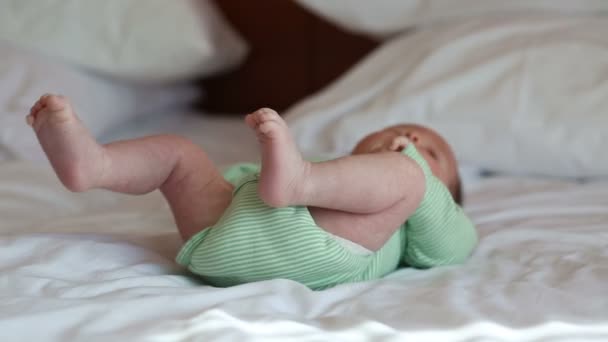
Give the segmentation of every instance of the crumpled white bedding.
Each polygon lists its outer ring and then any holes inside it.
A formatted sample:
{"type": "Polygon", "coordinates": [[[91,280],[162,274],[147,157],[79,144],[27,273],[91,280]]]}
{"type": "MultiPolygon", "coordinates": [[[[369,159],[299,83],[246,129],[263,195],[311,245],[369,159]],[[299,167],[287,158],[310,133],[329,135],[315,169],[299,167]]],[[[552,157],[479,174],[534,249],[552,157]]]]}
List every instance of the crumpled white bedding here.
{"type": "Polygon", "coordinates": [[[441,25],[398,36],[380,47],[323,91],[296,105],[286,113],[288,123],[294,131],[296,140],[304,152],[338,154],[348,153],[361,137],[389,125],[407,122],[427,125],[438,131],[451,145],[459,161],[496,172],[567,177],[605,177],[608,173],[608,161],[597,156],[603,155],[607,143],[608,109],[608,34],[608,17],[593,17],[550,15],[513,15],[500,17],[487,17],[457,22],[452,25],[441,25]]]}
{"type": "MultiPolygon", "coordinates": [[[[607,340],[608,332],[608,182],[577,183],[554,180],[495,177],[468,184],[466,209],[480,230],[480,245],[465,265],[425,270],[403,269],[380,281],[341,286],[317,293],[291,281],[276,280],[223,289],[204,286],[172,261],[180,245],[169,210],[159,193],[136,197],[97,191],[75,195],[64,190],[49,169],[23,162],[0,163],[0,340],[49,341],[102,341],[262,340],[266,341],[305,340],[376,340],[399,341],[410,338],[420,341],[454,340],[458,341],[607,340]]],[[[255,157],[254,137],[235,119],[203,119],[180,115],[179,120],[164,126],[184,130],[185,134],[208,148],[212,157],[222,164],[255,157]],[[220,130],[224,138],[217,141],[220,130]]],[[[139,124],[142,134],[159,129],[139,124]]]]}

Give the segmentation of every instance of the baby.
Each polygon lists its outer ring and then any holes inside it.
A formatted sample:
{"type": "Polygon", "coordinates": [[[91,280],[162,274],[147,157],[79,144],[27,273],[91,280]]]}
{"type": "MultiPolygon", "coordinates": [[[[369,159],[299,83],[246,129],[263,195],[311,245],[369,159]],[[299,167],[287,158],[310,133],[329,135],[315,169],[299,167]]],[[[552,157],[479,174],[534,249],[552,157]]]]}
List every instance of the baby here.
{"type": "Polygon", "coordinates": [[[228,286],[269,279],[283,278],[297,281],[313,289],[322,289],[344,283],[378,279],[402,266],[424,268],[462,262],[469,256],[477,241],[476,230],[454,199],[459,197],[460,187],[455,158],[448,144],[435,131],[416,125],[393,126],[365,137],[355,148],[352,155],[314,164],[303,159],[291,136],[286,124],[276,112],[270,109],[260,109],[245,117],[246,124],[257,133],[262,155],[261,167],[251,164],[237,165],[222,175],[202,149],[184,138],[168,135],[153,136],[101,145],[95,141],[74,113],[66,97],[45,94],[36,102],[27,118],[60,180],[69,190],[78,192],[98,188],[129,194],[143,194],[159,189],[169,203],[178,229],[185,242],[176,260],[212,286],[228,286]]]}

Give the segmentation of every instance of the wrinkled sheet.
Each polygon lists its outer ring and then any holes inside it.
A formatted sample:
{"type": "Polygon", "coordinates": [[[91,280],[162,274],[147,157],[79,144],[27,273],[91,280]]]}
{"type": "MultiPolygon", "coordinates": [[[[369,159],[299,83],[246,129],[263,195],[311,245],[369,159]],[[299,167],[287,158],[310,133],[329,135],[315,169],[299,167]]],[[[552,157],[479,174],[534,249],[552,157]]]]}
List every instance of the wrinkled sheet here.
{"type": "Polygon", "coordinates": [[[527,13],[562,13],[568,15],[605,15],[608,11],[608,3],[602,0],[512,0],[508,1],[500,0],[461,0],[457,1],[445,0],[377,0],[372,2],[364,0],[296,0],[299,4],[322,16],[345,29],[379,38],[385,38],[413,27],[428,26],[464,19],[513,14],[521,15],[527,13]]]}
{"type": "MultiPolygon", "coordinates": [[[[317,293],[289,280],[275,280],[222,289],[205,286],[172,261],[181,243],[166,204],[158,192],[139,197],[113,194],[101,190],[77,195],[64,190],[49,169],[24,162],[0,163],[0,340],[49,341],[109,341],[262,340],[266,341],[333,340],[357,341],[370,340],[401,341],[408,337],[419,341],[473,341],[607,340],[608,332],[608,182],[577,183],[554,180],[496,177],[468,183],[466,209],[477,225],[482,239],[470,260],[463,265],[425,270],[403,269],[379,281],[345,285],[317,293]]],[[[205,147],[219,164],[255,159],[255,139],[238,119],[211,119],[184,115],[158,125],[135,124],[140,133],[126,129],[107,139],[168,130],[180,131],[205,147]]]]}

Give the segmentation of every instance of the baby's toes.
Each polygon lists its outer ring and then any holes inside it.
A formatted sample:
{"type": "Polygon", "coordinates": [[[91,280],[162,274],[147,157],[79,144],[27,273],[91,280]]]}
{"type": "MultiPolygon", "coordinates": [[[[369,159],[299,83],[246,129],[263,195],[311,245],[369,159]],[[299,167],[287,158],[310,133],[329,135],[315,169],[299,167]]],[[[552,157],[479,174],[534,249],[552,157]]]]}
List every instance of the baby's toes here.
{"type": "Polygon", "coordinates": [[[261,125],[267,122],[272,121],[280,123],[283,121],[276,111],[268,108],[263,108],[258,110],[246,116],[245,120],[247,124],[250,128],[259,130],[261,125]]]}
{"type": "Polygon", "coordinates": [[[32,126],[36,118],[40,111],[44,108],[41,102],[37,101],[31,108],[29,114],[26,118],[26,123],[27,121],[28,125],[32,126]]]}
{"type": "Polygon", "coordinates": [[[62,96],[57,95],[53,95],[47,94],[42,97],[40,101],[46,109],[47,109],[54,112],[63,110],[66,108],[67,102],[66,98],[62,96]]]}
{"type": "Polygon", "coordinates": [[[258,123],[254,115],[253,114],[249,114],[245,116],[245,122],[249,128],[250,127],[252,129],[256,129],[258,125],[258,123]]]}
{"type": "Polygon", "coordinates": [[[34,125],[35,117],[33,114],[30,114],[26,116],[26,122],[29,126],[33,126],[34,125]]]}
{"type": "Polygon", "coordinates": [[[31,114],[34,114],[38,112],[44,107],[43,102],[39,99],[32,107],[30,111],[31,114]]]}
{"type": "Polygon", "coordinates": [[[278,113],[275,111],[269,108],[262,108],[253,113],[256,115],[258,122],[261,123],[268,121],[282,121],[282,120],[278,113]]]}

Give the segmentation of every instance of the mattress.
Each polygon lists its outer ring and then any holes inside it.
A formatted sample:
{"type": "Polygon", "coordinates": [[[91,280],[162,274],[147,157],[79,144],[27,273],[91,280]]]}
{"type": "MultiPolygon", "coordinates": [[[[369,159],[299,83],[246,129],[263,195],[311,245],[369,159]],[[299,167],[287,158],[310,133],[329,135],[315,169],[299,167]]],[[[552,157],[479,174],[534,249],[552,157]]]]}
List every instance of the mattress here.
{"type": "MultiPolygon", "coordinates": [[[[480,244],[466,264],[427,270],[402,269],[381,280],[339,286],[316,293],[297,283],[280,279],[221,289],[205,285],[173,261],[181,244],[168,207],[158,191],[144,196],[120,195],[98,190],[76,195],[63,189],[49,168],[23,161],[1,163],[0,178],[0,340],[55,341],[80,340],[159,341],[220,340],[344,340],[353,341],[374,340],[399,341],[410,338],[420,341],[452,340],[456,341],[489,340],[514,341],[549,340],[608,340],[608,252],[608,182],[597,181],[585,183],[551,179],[496,177],[467,179],[465,208],[480,232],[480,244]]],[[[254,161],[258,158],[255,139],[239,118],[220,117],[177,111],[134,122],[103,137],[104,141],[164,132],[184,135],[207,149],[212,159],[222,166],[241,160],[254,161]]]]}

